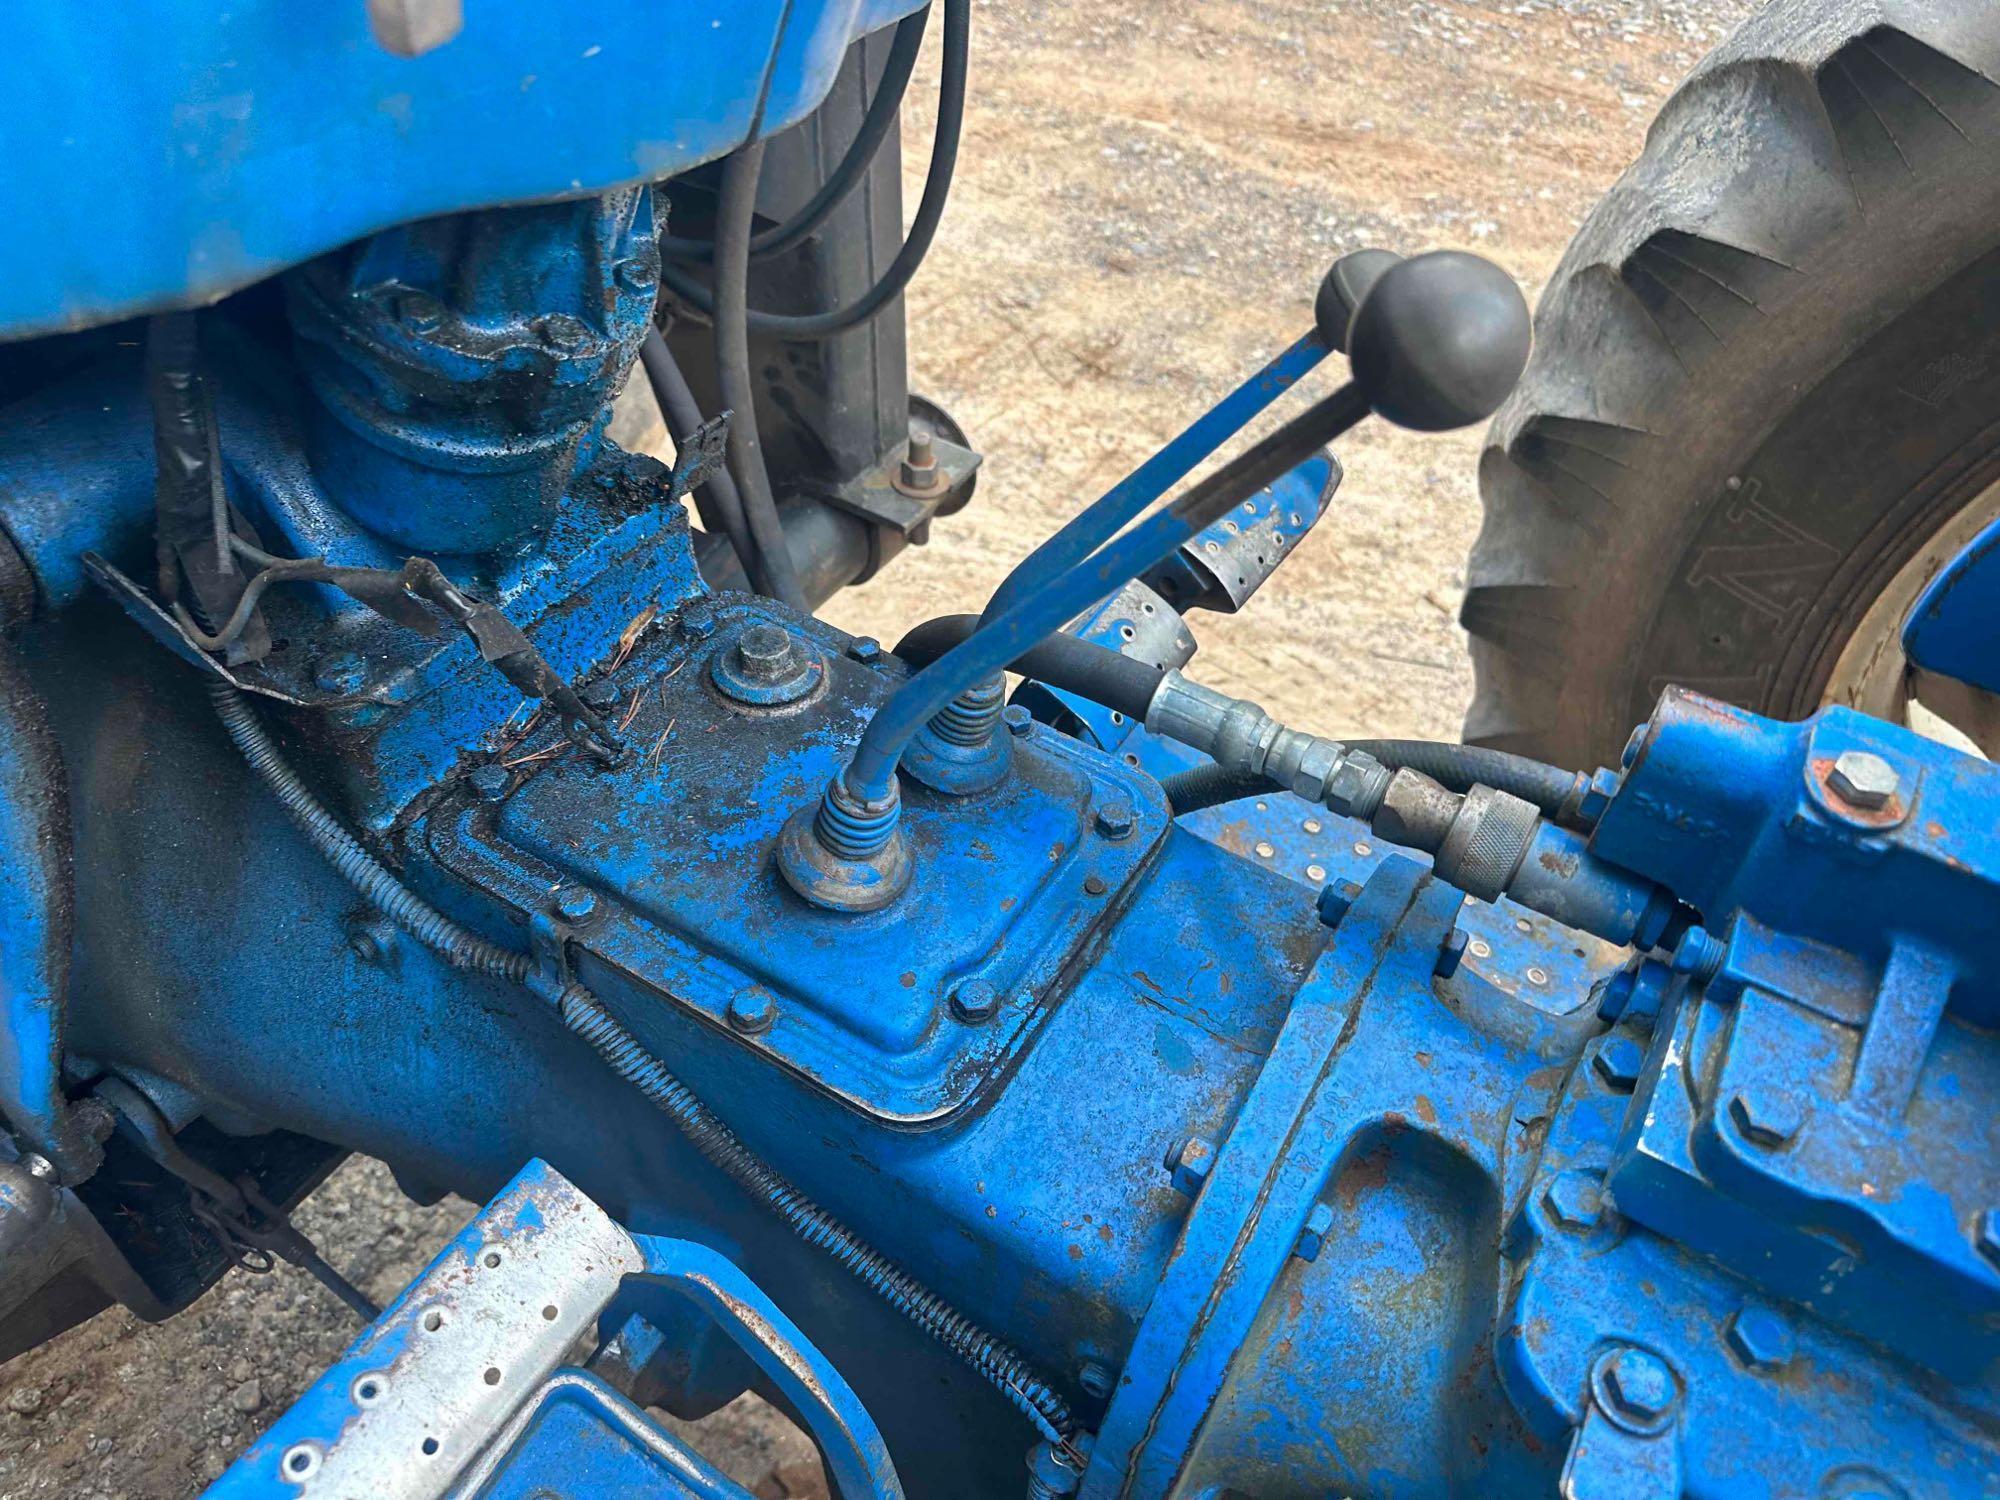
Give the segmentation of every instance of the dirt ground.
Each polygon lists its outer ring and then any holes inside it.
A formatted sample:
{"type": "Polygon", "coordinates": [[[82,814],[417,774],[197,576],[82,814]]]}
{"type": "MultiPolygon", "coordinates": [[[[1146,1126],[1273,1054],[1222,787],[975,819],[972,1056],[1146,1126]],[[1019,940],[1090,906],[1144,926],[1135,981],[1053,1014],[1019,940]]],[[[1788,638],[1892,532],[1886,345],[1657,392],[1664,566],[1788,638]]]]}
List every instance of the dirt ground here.
{"type": "MultiPolygon", "coordinates": [[[[1638,149],[1647,121],[1676,78],[1752,7],[1743,0],[1106,0],[1085,6],[982,0],[975,4],[971,101],[960,171],[938,243],[908,298],[915,385],[947,405],[987,455],[977,501],[920,550],[826,609],[835,623],[891,641],[918,619],[975,605],[1024,551],[1305,327],[1318,275],[1344,249],[1466,247],[1493,257],[1537,291],[1581,217],[1638,149]]],[[[1340,448],[1348,475],[1335,507],[1242,616],[1199,618],[1197,676],[1328,733],[1454,737],[1471,685],[1456,613],[1476,522],[1476,433],[1420,438],[1368,423],[1340,448]]],[[[52,1495],[164,1500],[196,1494],[345,1345],[353,1330],[341,1307],[302,1274],[284,1268],[265,1278],[235,1272],[195,1310],[160,1328],[112,1311],[0,1371],[0,1498],[52,1495]]],[[[308,1202],[300,1225],[377,1298],[391,1297],[471,1211],[454,1199],[427,1211],[405,1201],[378,1164],[354,1161],[308,1202]]],[[[763,1496],[823,1495],[809,1445],[749,1398],[693,1429],[693,1437],[763,1496]]],[[[933,36],[905,118],[911,200],[925,167],[936,80],[933,36]]]]}

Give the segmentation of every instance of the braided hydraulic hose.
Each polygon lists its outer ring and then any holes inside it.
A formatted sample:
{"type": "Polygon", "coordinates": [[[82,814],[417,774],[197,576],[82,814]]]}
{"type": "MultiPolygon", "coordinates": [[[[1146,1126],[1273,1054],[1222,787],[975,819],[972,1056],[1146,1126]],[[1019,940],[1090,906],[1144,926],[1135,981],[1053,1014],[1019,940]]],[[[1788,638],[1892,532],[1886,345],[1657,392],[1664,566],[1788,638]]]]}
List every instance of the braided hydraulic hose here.
{"type": "Polygon", "coordinates": [[[646,1051],[588,990],[572,983],[556,1001],[563,1023],[593,1046],[608,1065],[668,1115],[703,1156],[771,1208],[803,1241],[820,1249],[995,1385],[1050,1441],[1061,1444],[1074,1425],[1066,1404],[1005,1342],[983,1330],[864,1241],[761,1160],[678,1079],[646,1051]]]}
{"type": "Polygon", "coordinates": [[[245,696],[226,682],[210,680],[210,698],[230,738],[297,827],[334,868],[373,907],[455,968],[525,983],[533,967],[531,958],[479,937],[420,899],[392,875],[325,809],[285,759],[245,696]]]}
{"type": "MultiPolygon", "coordinates": [[[[666,1114],[703,1156],[769,1207],[800,1239],[824,1252],[994,1385],[1048,1440],[1062,1446],[1075,1425],[1065,1402],[1011,1346],[985,1331],[861,1239],[750,1150],[693,1092],[652,1055],[581,985],[570,983],[554,997],[558,1015],[566,1027],[591,1045],[608,1065],[666,1114]]],[[[454,967],[501,977],[540,991],[531,958],[479,937],[425,903],[375,860],[321,804],[285,759],[246,698],[226,682],[212,681],[210,696],[231,740],[308,840],[370,905],[454,967]]]]}

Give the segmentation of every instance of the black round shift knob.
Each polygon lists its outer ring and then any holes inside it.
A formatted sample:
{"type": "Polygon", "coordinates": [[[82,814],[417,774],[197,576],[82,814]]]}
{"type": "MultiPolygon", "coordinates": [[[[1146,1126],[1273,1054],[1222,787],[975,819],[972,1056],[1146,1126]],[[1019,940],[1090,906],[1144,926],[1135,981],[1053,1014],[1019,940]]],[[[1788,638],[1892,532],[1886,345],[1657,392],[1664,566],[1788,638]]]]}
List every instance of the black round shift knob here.
{"type": "Polygon", "coordinates": [[[1442,431],[1483,421],[1498,409],[1523,372],[1532,340],[1528,304],[1511,276],[1488,260],[1460,251],[1434,251],[1399,261],[1373,278],[1353,313],[1345,343],[1354,377],[1379,415],[1400,426],[1421,431],[1442,431]]]}

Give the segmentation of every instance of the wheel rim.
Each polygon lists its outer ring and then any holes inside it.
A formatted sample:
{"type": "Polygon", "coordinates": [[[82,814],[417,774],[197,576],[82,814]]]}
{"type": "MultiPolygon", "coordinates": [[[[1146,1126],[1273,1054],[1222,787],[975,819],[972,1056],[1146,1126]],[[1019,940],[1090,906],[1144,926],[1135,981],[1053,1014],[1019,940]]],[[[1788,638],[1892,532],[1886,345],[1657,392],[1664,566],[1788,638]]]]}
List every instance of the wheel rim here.
{"type": "Polygon", "coordinates": [[[2000,751],[1993,729],[1994,717],[1987,703],[1970,702],[1965,691],[1937,691],[1941,681],[1912,669],[1902,649],[1902,630],[1911,610],[1926,586],[2000,515],[2000,481],[1993,482],[1928,538],[1880,588],[1842,647],[1819,698],[1822,705],[1840,704],[1911,728],[1926,737],[1990,760],[2000,751]]]}

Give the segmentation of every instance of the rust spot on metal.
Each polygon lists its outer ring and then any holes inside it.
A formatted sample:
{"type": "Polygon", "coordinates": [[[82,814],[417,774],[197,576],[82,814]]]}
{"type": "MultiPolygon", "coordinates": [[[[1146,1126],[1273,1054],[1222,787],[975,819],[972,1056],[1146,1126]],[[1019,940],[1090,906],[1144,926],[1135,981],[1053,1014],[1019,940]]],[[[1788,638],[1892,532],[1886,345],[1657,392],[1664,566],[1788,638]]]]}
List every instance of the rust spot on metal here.
{"type": "Polygon", "coordinates": [[[1415,1097],[1414,1106],[1418,1118],[1427,1125],[1435,1125],[1438,1117],[1434,1104],[1426,1095],[1419,1094],[1415,1097]]]}

